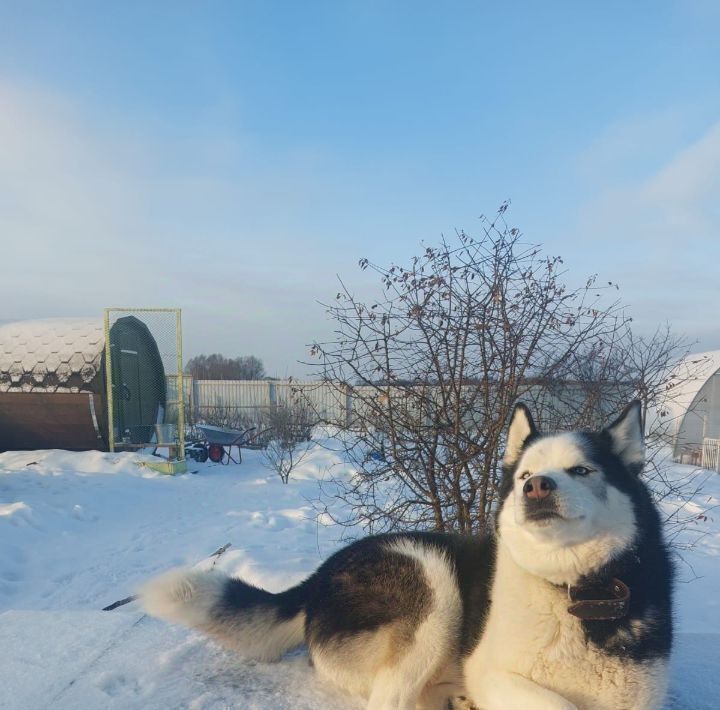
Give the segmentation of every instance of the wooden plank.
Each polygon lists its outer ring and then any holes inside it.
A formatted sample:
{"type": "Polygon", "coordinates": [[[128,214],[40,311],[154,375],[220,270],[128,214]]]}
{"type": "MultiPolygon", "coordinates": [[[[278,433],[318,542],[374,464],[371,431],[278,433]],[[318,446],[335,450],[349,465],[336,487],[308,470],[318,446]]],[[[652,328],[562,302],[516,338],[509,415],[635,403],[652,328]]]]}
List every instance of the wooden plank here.
{"type": "MultiPolygon", "coordinates": [[[[107,449],[106,441],[98,438],[92,418],[89,393],[37,392],[0,392],[0,450],[28,450],[54,448],[77,450],[107,449]]],[[[96,413],[101,414],[102,400],[95,394],[96,413]]],[[[101,428],[104,418],[98,417],[101,428]]]]}

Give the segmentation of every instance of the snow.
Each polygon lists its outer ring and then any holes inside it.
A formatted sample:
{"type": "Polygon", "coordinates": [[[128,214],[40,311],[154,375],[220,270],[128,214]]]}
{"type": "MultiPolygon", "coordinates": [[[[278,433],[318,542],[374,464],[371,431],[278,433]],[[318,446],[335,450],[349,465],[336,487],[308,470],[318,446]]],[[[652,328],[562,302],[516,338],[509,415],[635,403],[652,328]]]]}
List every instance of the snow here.
{"type": "MultiPolygon", "coordinates": [[[[259,452],[244,451],[242,465],[192,464],[193,473],[175,477],[158,474],[143,465],[148,459],[135,454],[75,453],[60,451],[8,452],[0,455],[0,672],[0,708],[11,710],[113,708],[146,709],[189,708],[359,709],[363,705],[318,681],[301,650],[279,664],[248,662],[228,652],[200,634],[149,618],[133,602],[108,613],[99,609],[131,594],[146,579],[175,565],[211,565],[210,553],[229,541],[233,545],[216,563],[226,571],[272,590],[281,590],[305,577],[340,544],[341,530],[332,526],[328,516],[317,515],[311,501],[317,497],[319,480],[351,473],[347,464],[327,447],[314,446],[288,486],[264,466],[259,452]]],[[[669,708],[715,709],[720,688],[720,521],[702,512],[720,500],[720,477],[713,476],[688,512],[696,518],[695,528],[703,535],[695,549],[683,553],[689,565],[679,564],[678,605],[678,649],[673,659],[669,708]]]]}
{"type": "Polygon", "coordinates": [[[171,708],[238,708],[259,709],[292,707],[313,710],[321,708],[358,708],[336,691],[323,687],[308,669],[306,658],[298,655],[279,665],[241,662],[200,637],[166,625],[137,612],[62,611],[58,612],[36,612],[10,611],[1,616],[0,643],[4,649],[17,649],[3,666],[3,682],[0,688],[0,708],[116,708],[144,710],[167,710],[171,708]]]}

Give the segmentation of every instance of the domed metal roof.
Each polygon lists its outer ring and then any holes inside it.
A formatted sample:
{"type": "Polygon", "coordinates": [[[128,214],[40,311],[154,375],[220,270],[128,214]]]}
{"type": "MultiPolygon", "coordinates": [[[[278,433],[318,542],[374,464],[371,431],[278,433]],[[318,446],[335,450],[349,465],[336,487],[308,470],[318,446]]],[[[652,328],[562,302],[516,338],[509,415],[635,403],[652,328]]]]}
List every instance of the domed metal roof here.
{"type": "Polygon", "coordinates": [[[687,412],[692,410],[703,387],[712,376],[720,370],[720,350],[690,354],[680,361],[673,370],[673,379],[677,379],[679,384],[673,386],[668,393],[668,401],[665,405],[672,417],[679,423],[687,412]]]}
{"type": "Polygon", "coordinates": [[[102,319],[48,319],[14,322],[0,326],[0,392],[70,392],[97,391],[105,342],[102,319]]]}

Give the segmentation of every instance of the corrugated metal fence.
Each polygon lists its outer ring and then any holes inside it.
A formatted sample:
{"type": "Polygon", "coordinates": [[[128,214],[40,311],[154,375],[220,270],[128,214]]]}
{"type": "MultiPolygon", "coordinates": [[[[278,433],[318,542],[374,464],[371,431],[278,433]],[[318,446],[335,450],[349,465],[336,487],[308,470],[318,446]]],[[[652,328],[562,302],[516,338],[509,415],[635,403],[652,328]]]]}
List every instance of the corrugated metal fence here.
{"type": "MultiPolygon", "coordinates": [[[[218,414],[224,411],[244,415],[249,419],[255,419],[268,409],[279,405],[302,404],[307,406],[322,419],[344,425],[348,425],[352,407],[351,397],[340,388],[329,384],[312,381],[287,381],[197,380],[185,375],[186,408],[198,419],[209,413],[218,414]]],[[[173,381],[169,378],[167,391],[172,392],[175,386],[173,381]]]]}
{"type": "MultiPolygon", "coordinates": [[[[362,407],[366,407],[376,400],[381,401],[389,396],[407,397],[401,387],[396,390],[369,386],[354,386],[351,392],[339,385],[314,381],[284,381],[198,380],[184,376],[186,410],[192,419],[228,425],[230,420],[257,422],[262,418],[263,413],[276,406],[297,404],[305,407],[321,420],[348,427],[352,425],[354,414],[362,407]]],[[[551,429],[562,428],[563,412],[579,412],[588,395],[584,388],[573,383],[563,383],[557,393],[543,387],[531,385],[526,388],[523,397],[537,415],[537,420],[551,429]]],[[[602,387],[602,393],[597,404],[609,416],[632,397],[632,386],[625,383],[613,383],[602,387]]],[[[172,377],[168,379],[168,396],[172,397],[175,387],[172,377]]],[[[407,400],[407,406],[416,408],[422,398],[415,398],[407,400]]],[[[436,395],[432,387],[426,388],[425,395],[431,398],[436,395]]],[[[468,393],[474,389],[468,386],[468,393]]]]}

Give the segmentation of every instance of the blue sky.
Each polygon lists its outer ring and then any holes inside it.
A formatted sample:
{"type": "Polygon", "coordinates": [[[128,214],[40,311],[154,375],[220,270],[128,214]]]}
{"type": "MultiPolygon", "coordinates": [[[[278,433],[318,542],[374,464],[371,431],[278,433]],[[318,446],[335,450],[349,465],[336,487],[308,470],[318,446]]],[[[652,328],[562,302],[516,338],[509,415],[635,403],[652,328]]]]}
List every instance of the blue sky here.
{"type": "Polygon", "coordinates": [[[622,295],[642,330],[669,318],[675,329],[699,340],[698,348],[720,348],[720,42],[720,5],[710,1],[614,3],[534,2],[515,3],[407,2],[9,3],[0,1],[0,233],[3,244],[0,319],[94,314],[106,305],[178,305],[184,309],[186,353],[258,354],[274,375],[300,374],[306,344],[332,330],[318,302],[334,296],[337,274],[364,295],[372,287],[355,266],[361,256],[382,264],[409,259],[422,241],[431,242],[457,228],[476,231],[479,216],[512,199],[510,218],[529,239],[564,257],[572,281],[593,273],[622,284],[622,295]]]}

